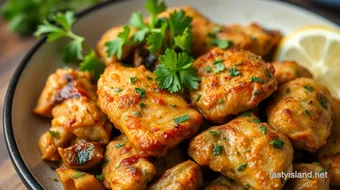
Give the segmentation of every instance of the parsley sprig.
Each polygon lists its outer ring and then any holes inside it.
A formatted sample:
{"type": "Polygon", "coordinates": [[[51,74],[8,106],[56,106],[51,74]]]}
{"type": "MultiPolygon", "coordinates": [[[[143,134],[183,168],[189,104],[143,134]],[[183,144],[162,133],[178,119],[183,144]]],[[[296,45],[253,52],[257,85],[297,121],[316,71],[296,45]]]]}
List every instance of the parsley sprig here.
{"type": "Polygon", "coordinates": [[[42,25],[39,25],[37,30],[34,34],[37,38],[46,33],[48,42],[53,42],[59,39],[63,38],[67,38],[71,40],[70,42],[66,44],[63,48],[62,55],[63,60],[67,63],[80,63],[79,70],[84,71],[89,71],[93,73],[95,79],[98,79],[100,75],[104,71],[105,65],[96,55],[95,51],[90,48],[85,42],[85,38],[76,34],[72,31],[72,26],[76,20],[72,11],[68,11],[64,13],[58,13],[54,16],[53,20],[58,26],[53,24],[46,20],[44,21],[42,25]]]}

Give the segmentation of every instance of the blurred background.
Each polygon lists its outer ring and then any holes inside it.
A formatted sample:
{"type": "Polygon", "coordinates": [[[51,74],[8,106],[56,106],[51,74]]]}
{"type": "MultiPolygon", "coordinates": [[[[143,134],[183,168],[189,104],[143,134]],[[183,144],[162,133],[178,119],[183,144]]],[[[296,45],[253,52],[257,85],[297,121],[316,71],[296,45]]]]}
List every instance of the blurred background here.
{"type": "MultiPolygon", "coordinates": [[[[116,1],[114,0],[6,0],[0,0],[0,114],[0,121],[2,127],[2,113],[4,98],[8,84],[15,69],[22,59],[24,55],[28,52],[37,41],[32,34],[40,23],[45,19],[49,20],[56,12],[68,10],[80,11],[103,1],[116,1]]],[[[3,135],[3,130],[1,126],[0,131],[0,190],[4,189],[8,190],[17,189],[25,189],[18,176],[17,176],[9,159],[5,145],[3,135]]],[[[314,12],[327,18],[340,25],[340,0],[284,0],[287,2],[314,12]]]]}

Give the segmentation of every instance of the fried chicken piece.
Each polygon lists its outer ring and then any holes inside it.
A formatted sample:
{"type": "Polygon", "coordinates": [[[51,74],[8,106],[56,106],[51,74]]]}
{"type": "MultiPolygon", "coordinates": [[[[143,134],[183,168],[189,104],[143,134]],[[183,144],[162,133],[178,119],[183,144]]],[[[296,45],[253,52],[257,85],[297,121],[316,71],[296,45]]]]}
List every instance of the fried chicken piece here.
{"type": "Polygon", "coordinates": [[[96,100],[95,88],[91,83],[92,78],[90,72],[85,72],[77,71],[73,69],[69,68],[65,68],[63,69],[57,69],[56,72],[50,75],[47,80],[44,88],[33,111],[37,114],[45,117],[52,118],[52,109],[59,101],[57,95],[63,87],[65,87],[68,83],[75,80],[78,86],[78,89],[84,89],[78,93],[74,92],[73,95],[76,96],[85,91],[87,92],[87,96],[91,99],[96,100]]]}
{"type": "Polygon", "coordinates": [[[294,166],[294,170],[299,174],[304,175],[306,175],[301,178],[293,178],[289,180],[287,185],[285,189],[290,190],[329,190],[329,184],[330,180],[327,176],[326,171],[320,164],[316,163],[311,163],[309,164],[305,163],[301,163],[299,164],[295,164],[294,166]]]}
{"type": "Polygon", "coordinates": [[[146,189],[147,183],[151,181],[153,177],[156,173],[156,170],[152,163],[149,162],[147,158],[140,156],[134,148],[133,148],[125,135],[120,135],[112,140],[107,146],[105,154],[105,159],[107,163],[103,168],[103,182],[106,188],[117,190],[137,190],[146,189]]]}
{"type": "Polygon", "coordinates": [[[333,186],[340,187],[340,100],[336,99],[333,98],[332,103],[333,112],[334,118],[334,125],[330,136],[327,141],[326,145],[321,148],[318,152],[318,157],[320,162],[323,167],[327,169],[327,174],[329,175],[330,179],[330,184],[333,186]]]}
{"type": "Polygon", "coordinates": [[[238,184],[236,183],[235,182],[235,181],[229,178],[222,175],[223,176],[220,176],[207,185],[204,189],[205,190],[247,190],[238,184]]]}
{"type": "Polygon", "coordinates": [[[283,84],[287,82],[301,77],[308,78],[312,78],[312,74],[306,69],[303,67],[299,65],[294,61],[283,61],[281,62],[273,62],[272,64],[274,68],[275,72],[274,75],[279,85],[283,84]]]}
{"type": "Polygon", "coordinates": [[[65,128],[61,127],[54,127],[50,129],[50,131],[45,133],[40,136],[38,144],[39,146],[40,151],[42,155],[41,159],[45,160],[54,161],[59,161],[60,157],[58,153],[58,147],[66,147],[73,136],[72,133],[68,132],[65,128]]]}
{"type": "Polygon", "coordinates": [[[208,53],[198,58],[193,65],[198,70],[198,74],[201,79],[200,84],[198,89],[190,92],[191,102],[203,115],[207,119],[219,123],[225,123],[231,115],[235,115],[241,112],[254,108],[264,99],[271,95],[277,89],[277,81],[273,76],[274,70],[271,64],[267,64],[259,57],[247,51],[233,49],[229,50],[223,50],[216,48],[208,53]]]}
{"type": "Polygon", "coordinates": [[[67,148],[58,148],[58,151],[62,159],[62,160],[66,167],[74,169],[79,169],[84,170],[89,169],[99,164],[101,161],[103,157],[103,150],[99,142],[85,142],[84,143],[76,144],[71,146],[67,148]]]}
{"type": "Polygon", "coordinates": [[[227,123],[220,126],[215,126],[210,128],[193,138],[189,145],[188,153],[200,166],[209,166],[212,170],[220,173],[234,180],[239,184],[246,188],[261,189],[269,189],[273,190],[282,188],[285,182],[283,179],[274,179],[270,178],[270,172],[291,172],[292,168],[293,149],[289,140],[284,134],[271,128],[267,123],[261,121],[251,113],[246,112],[227,123]]]}
{"type": "Polygon", "coordinates": [[[79,138],[88,141],[96,141],[102,144],[107,144],[110,140],[112,127],[111,122],[107,121],[106,116],[102,113],[98,107],[95,102],[85,97],[75,98],[67,99],[53,108],[52,113],[54,118],[52,121],[52,126],[61,126],[65,128],[79,138]]]}
{"type": "Polygon", "coordinates": [[[272,101],[269,105],[267,109],[268,122],[271,126],[287,135],[291,140],[294,147],[312,152],[316,151],[326,144],[326,141],[330,134],[332,125],[333,125],[332,116],[331,100],[331,96],[328,90],[323,86],[314,80],[307,78],[298,78],[284,84],[280,87],[272,101]]]}
{"type": "Polygon", "coordinates": [[[73,169],[62,168],[58,168],[56,171],[59,178],[65,190],[103,190],[105,189],[99,180],[96,179],[93,175],[83,172],[78,171],[73,169]]]}
{"type": "Polygon", "coordinates": [[[202,116],[195,110],[189,106],[179,94],[172,94],[159,88],[156,81],[152,80],[156,77],[143,66],[136,68],[130,68],[122,66],[119,64],[112,64],[107,67],[98,82],[98,103],[100,108],[108,117],[117,129],[118,129],[127,136],[133,147],[145,156],[164,156],[168,150],[179,144],[184,139],[192,137],[197,131],[202,121],[202,116]],[[180,122],[178,118],[182,118],[180,122]]]}
{"type": "Polygon", "coordinates": [[[203,180],[202,177],[202,173],[199,166],[194,162],[190,160],[189,160],[179,164],[168,170],[163,174],[161,178],[149,186],[147,189],[150,190],[168,189],[175,190],[194,190],[198,189],[201,185],[203,180]]]}

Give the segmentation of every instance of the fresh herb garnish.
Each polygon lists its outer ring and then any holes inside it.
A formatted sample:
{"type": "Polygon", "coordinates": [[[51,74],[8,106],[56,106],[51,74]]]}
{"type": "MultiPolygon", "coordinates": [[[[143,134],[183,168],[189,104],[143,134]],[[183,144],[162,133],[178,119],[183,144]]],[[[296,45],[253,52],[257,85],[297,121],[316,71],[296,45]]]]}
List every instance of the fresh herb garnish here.
{"type": "Polygon", "coordinates": [[[235,66],[239,66],[243,64],[243,62],[239,62],[235,64],[235,66]]]}
{"type": "Polygon", "coordinates": [[[60,134],[56,131],[53,131],[49,130],[49,134],[53,137],[58,137],[59,135],[60,134]]]}
{"type": "Polygon", "coordinates": [[[104,159],[101,164],[102,167],[105,167],[109,162],[109,160],[108,159],[104,159]]]}
{"type": "Polygon", "coordinates": [[[122,91],[122,89],[123,88],[119,87],[114,91],[118,93],[122,91]]]}
{"type": "Polygon", "coordinates": [[[327,110],[328,108],[328,100],[326,98],[322,96],[322,97],[319,98],[319,101],[322,107],[327,110]]]}
{"type": "Polygon", "coordinates": [[[131,77],[130,79],[130,83],[133,84],[135,84],[136,80],[137,82],[137,77],[131,77]]]}
{"type": "Polygon", "coordinates": [[[101,175],[96,175],[96,179],[100,180],[101,182],[103,179],[103,173],[99,174],[101,175]]]}
{"type": "Polygon", "coordinates": [[[140,111],[136,111],[134,114],[134,115],[139,117],[140,115],[141,117],[141,112],[140,111]]]}
{"type": "Polygon", "coordinates": [[[310,116],[311,115],[309,111],[310,110],[304,110],[304,114],[307,116],[310,116]]]}
{"type": "Polygon", "coordinates": [[[242,116],[246,117],[250,117],[251,115],[249,112],[245,112],[241,114],[242,116]]]}
{"type": "Polygon", "coordinates": [[[262,121],[258,118],[253,118],[253,122],[256,123],[260,123],[262,121]]]}
{"type": "Polygon", "coordinates": [[[141,108],[145,108],[146,106],[147,105],[143,103],[139,103],[139,105],[141,108]]]}
{"type": "Polygon", "coordinates": [[[251,82],[257,82],[261,83],[262,82],[262,78],[254,76],[251,77],[251,82]]]}
{"type": "Polygon", "coordinates": [[[220,133],[217,131],[209,131],[210,134],[214,136],[218,135],[220,133]]]}
{"type": "Polygon", "coordinates": [[[208,65],[205,69],[206,73],[210,73],[211,71],[211,69],[208,65]]]}
{"type": "Polygon", "coordinates": [[[105,44],[106,48],[106,52],[108,56],[109,57],[113,57],[111,56],[116,55],[118,59],[120,59],[122,55],[123,52],[122,51],[123,45],[128,42],[130,32],[130,28],[128,26],[124,26],[123,31],[119,33],[117,38],[115,40],[107,41],[105,44]]]}
{"type": "Polygon", "coordinates": [[[119,143],[115,144],[116,149],[117,148],[120,148],[124,146],[124,144],[122,143],[119,143]]]}
{"type": "Polygon", "coordinates": [[[221,154],[222,150],[222,146],[216,143],[215,145],[214,143],[213,154],[215,156],[221,154]]]}
{"type": "Polygon", "coordinates": [[[213,63],[214,66],[215,64],[214,73],[218,73],[223,71],[225,69],[225,65],[223,64],[224,60],[220,59],[221,60],[215,60],[213,63]]]}
{"type": "Polygon", "coordinates": [[[234,67],[233,67],[229,69],[229,75],[233,77],[236,76],[240,76],[240,71],[239,71],[234,67]]]}
{"type": "Polygon", "coordinates": [[[49,178],[53,181],[58,182],[58,179],[55,177],[54,177],[49,178]]]}
{"type": "Polygon", "coordinates": [[[304,85],[303,88],[305,88],[307,91],[312,92],[313,92],[314,87],[313,89],[313,87],[308,85],[304,85]]]}
{"type": "Polygon", "coordinates": [[[192,66],[194,59],[185,52],[177,53],[173,50],[167,48],[165,55],[161,55],[160,60],[161,64],[157,66],[156,70],[154,72],[156,81],[158,81],[158,85],[163,89],[167,89],[172,93],[181,91],[183,93],[184,89],[192,90],[198,88],[198,83],[200,79],[197,74],[197,70],[192,66]]]}
{"type": "Polygon", "coordinates": [[[275,138],[275,139],[269,142],[273,147],[278,149],[282,149],[285,143],[281,139],[277,138],[275,138]]]}
{"type": "Polygon", "coordinates": [[[328,171],[324,168],[318,173],[326,173],[328,171]]]}
{"type": "Polygon", "coordinates": [[[173,121],[177,124],[183,123],[184,122],[190,120],[190,116],[186,115],[184,115],[173,119],[173,121]]]}
{"type": "Polygon", "coordinates": [[[135,92],[136,92],[143,98],[147,97],[146,96],[145,93],[145,89],[143,88],[135,88],[135,92]]]}
{"type": "Polygon", "coordinates": [[[260,130],[262,134],[266,134],[267,132],[267,128],[263,125],[261,125],[260,128],[260,130]]]}
{"type": "Polygon", "coordinates": [[[225,101],[223,99],[219,99],[217,102],[217,104],[223,103],[225,101]]]}
{"type": "Polygon", "coordinates": [[[195,101],[197,102],[201,99],[201,95],[198,95],[195,101]]]}
{"type": "Polygon", "coordinates": [[[80,171],[77,171],[72,177],[73,179],[77,179],[82,176],[86,174],[85,173],[80,171]]]}
{"type": "Polygon", "coordinates": [[[240,165],[237,169],[237,171],[242,171],[247,167],[247,163],[244,163],[240,165]]]}

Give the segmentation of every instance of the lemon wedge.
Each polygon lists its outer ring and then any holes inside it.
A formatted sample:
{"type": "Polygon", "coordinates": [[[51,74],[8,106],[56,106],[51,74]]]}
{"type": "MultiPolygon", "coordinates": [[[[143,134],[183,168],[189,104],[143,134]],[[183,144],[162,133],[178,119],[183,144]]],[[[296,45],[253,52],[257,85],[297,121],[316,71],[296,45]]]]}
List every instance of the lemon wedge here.
{"type": "Polygon", "coordinates": [[[340,99],[340,30],[319,26],[311,26],[299,29],[283,38],[280,43],[275,53],[274,59],[278,61],[289,60],[293,60],[310,71],[313,75],[314,78],[324,85],[327,86],[333,96],[340,99]]]}

